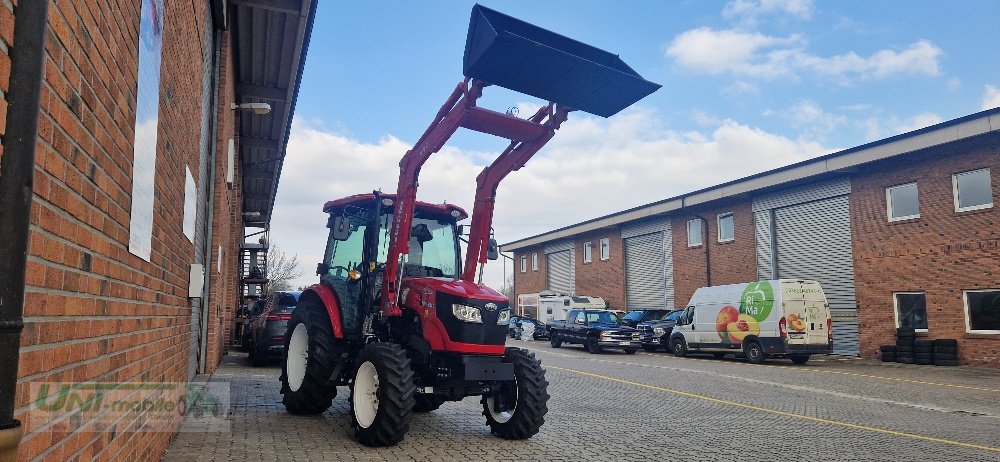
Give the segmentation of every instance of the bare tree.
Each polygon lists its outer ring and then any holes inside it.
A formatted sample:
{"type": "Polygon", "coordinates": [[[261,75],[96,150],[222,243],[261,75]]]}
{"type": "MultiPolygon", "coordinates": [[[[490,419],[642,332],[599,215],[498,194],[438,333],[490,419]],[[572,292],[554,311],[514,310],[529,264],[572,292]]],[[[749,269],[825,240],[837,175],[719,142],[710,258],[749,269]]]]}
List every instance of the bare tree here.
{"type": "Polygon", "coordinates": [[[507,297],[511,301],[515,300],[514,281],[514,276],[510,274],[506,279],[501,286],[499,292],[507,297]]]}
{"type": "Polygon", "coordinates": [[[296,255],[289,255],[281,251],[277,245],[272,244],[268,250],[267,261],[266,276],[269,280],[267,289],[268,293],[279,291],[285,291],[293,289],[292,281],[304,274],[299,267],[300,263],[296,255]]]}

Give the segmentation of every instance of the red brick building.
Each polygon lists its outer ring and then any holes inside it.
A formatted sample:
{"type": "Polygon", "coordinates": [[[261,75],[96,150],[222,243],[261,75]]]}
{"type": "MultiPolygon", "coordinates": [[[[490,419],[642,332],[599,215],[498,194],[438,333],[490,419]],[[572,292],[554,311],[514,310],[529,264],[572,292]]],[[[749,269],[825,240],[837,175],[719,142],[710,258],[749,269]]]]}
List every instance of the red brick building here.
{"type": "Polygon", "coordinates": [[[19,1],[0,4],[0,130],[4,130],[0,174],[4,191],[26,191],[29,197],[21,204],[7,196],[0,206],[0,220],[17,226],[3,229],[2,259],[7,261],[0,299],[24,301],[0,308],[0,358],[0,431],[12,431],[12,417],[23,421],[18,460],[158,460],[181,421],[153,420],[142,412],[116,423],[110,431],[94,431],[78,418],[46,423],[30,419],[34,383],[185,383],[214,371],[231,340],[233,317],[241,294],[239,256],[245,227],[267,228],[316,4],[310,0],[278,2],[232,1],[51,2],[19,1]],[[267,103],[271,112],[262,116],[233,105],[267,103]],[[29,159],[33,147],[34,163],[19,173],[16,159],[29,159]],[[37,117],[37,131],[24,123],[37,117]],[[37,102],[26,96],[37,90],[37,102]]]}
{"type": "Polygon", "coordinates": [[[993,109],[923,129],[508,243],[501,248],[514,254],[516,266],[527,260],[529,268],[516,267],[514,292],[518,295],[546,290],[604,297],[615,310],[684,306],[698,287],[776,278],[809,278],[822,282],[833,312],[836,353],[876,357],[879,345],[893,344],[896,326],[915,327],[920,337],[958,339],[961,364],[1000,367],[1000,209],[1000,109],[993,109]],[[540,263],[537,270],[530,268],[531,255],[544,255],[548,261],[563,248],[575,249],[575,267],[555,273],[540,263]],[[605,260],[596,257],[601,239],[607,239],[610,256],[605,260]],[[588,263],[583,255],[589,242],[595,255],[588,263]]]}

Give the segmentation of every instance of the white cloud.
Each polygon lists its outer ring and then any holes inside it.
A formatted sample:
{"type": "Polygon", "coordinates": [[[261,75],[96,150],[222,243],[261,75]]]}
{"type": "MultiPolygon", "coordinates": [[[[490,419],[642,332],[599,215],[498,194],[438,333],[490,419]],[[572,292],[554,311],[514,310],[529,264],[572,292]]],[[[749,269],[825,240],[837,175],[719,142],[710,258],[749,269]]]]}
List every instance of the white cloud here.
{"type": "Polygon", "coordinates": [[[722,13],[725,18],[733,20],[740,20],[746,23],[755,23],[759,16],[771,14],[783,14],[806,20],[811,18],[813,10],[813,2],[809,0],[733,0],[726,4],[722,13]]]}
{"type": "Polygon", "coordinates": [[[760,90],[756,85],[743,81],[737,80],[725,88],[721,92],[722,94],[731,98],[741,100],[751,97],[755,97],[760,94],[760,90]]]}
{"type": "Polygon", "coordinates": [[[984,86],[984,93],[983,100],[981,106],[981,110],[985,110],[1000,107],[1000,90],[993,86],[988,84],[984,86]]]}
{"type": "Polygon", "coordinates": [[[777,116],[785,120],[802,134],[806,135],[812,139],[823,139],[833,131],[849,122],[847,117],[824,111],[815,101],[803,100],[786,109],[764,111],[763,116],[777,116]]]}
{"type": "Polygon", "coordinates": [[[944,121],[945,120],[936,114],[928,112],[924,112],[902,119],[896,116],[892,116],[887,118],[875,117],[871,117],[862,121],[857,123],[865,132],[865,137],[868,141],[872,141],[924,128],[944,121]]]}
{"type": "Polygon", "coordinates": [[[826,57],[814,55],[805,51],[805,41],[801,35],[782,37],[769,36],[756,32],[748,32],[734,29],[716,30],[706,27],[684,31],[668,43],[666,55],[682,67],[690,71],[709,74],[729,74],[761,78],[794,77],[806,72],[846,84],[855,79],[884,79],[899,75],[920,75],[935,76],[940,74],[939,59],[943,52],[928,40],[920,40],[901,50],[883,49],[864,57],[852,52],[826,57]]]}
{"type": "MultiPolygon", "coordinates": [[[[511,173],[498,190],[494,227],[501,243],[541,233],[596,217],[695,190],[824,154],[830,150],[815,142],[789,139],[729,120],[716,120],[716,124],[702,131],[673,131],[664,127],[655,111],[632,109],[608,120],[573,114],[553,140],[522,169],[511,173]]],[[[394,137],[386,137],[375,143],[367,143],[296,120],[292,131],[272,221],[271,239],[305,263],[307,273],[322,257],[326,228],[322,205],[325,201],[378,188],[390,193],[395,190],[399,159],[410,145],[394,137]]],[[[448,147],[431,157],[421,172],[419,199],[431,202],[447,201],[471,209],[476,176],[488,161],[482,153],[471,154],[448,147]]],[[[499,261],[489,264],[484,281],[497,288],[502,278],[502,265],[499,261]]],[[[314,280],[314,275],[297,282],[302,285],[314,280]]]]}

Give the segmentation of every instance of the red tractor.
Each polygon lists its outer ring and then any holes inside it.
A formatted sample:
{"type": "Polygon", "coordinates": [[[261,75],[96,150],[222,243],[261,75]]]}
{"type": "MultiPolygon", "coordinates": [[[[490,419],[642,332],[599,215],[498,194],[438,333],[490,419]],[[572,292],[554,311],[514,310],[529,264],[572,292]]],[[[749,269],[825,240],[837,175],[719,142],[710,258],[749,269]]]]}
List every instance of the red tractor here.
{"type": "Polygon", "coordinates": [[[390,446],[404,439],[414,412],[434,411],[444,402],[480,395],[485,419],[493,434],[506,439],[526,439],[538,432],[547,411],[547,384],[544,370],[534,355],[518,348],[505,348],[507,325],[511,312],[507,298],[475,280],[487,260],[496,258],[496,242],[490,235],[496,187],[507,174],[522,167],[554,134],[571,110],[581,110],[608,117],[658,89],[659,85],[644,80],[615,55],[572,40],[478,5],[472,11],[464,64],[465,75],[414,147],[401,158],[397,194],[371,192],[325,203],[330,232],[323,262],[318,265],[319,282],[302,293],[285,335],[286,355],[280,380],[284,406],[293,414],[318,414],[330,408],[340,386],[350,386],[353,426],[357,440],[368,446],[390,446]],[[416,196],[420,167],[461,127],[509,139],[509,146],[478,176],[473,215],[463,267],[458,222],[468,217],[463,209],[453,205],[418,202],[416,196]],[[526,120],[475,106],[485,87],[494,84],[551,101],[526,120]]]}

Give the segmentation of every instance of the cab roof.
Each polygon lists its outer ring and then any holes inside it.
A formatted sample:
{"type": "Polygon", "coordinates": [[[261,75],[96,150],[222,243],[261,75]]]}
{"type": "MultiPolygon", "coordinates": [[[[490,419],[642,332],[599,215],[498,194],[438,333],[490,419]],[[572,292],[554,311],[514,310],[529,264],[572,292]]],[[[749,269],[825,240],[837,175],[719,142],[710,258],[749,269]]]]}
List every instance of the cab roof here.
{"type": "MultiPolygon", "coordinates": [[[[368,194],[358,194],[335,200],[326,202],[323,207],[324,212],[329,213],[349,205],[362,206],[367,206],[375,200],[375,195],[370,193],[368,194]]],[[[463,208],[450,204],[432,204],[420,201],[416,201],[416,210],[434,214],[451,215],[452,211],[457,211],[459,214],[455,221],[461,221],[468,217],[467,213],[463,208]]],[[[395,205],[397,194],[387,194],[380,194],[383,199],[392,199],[395,205]]]]}

